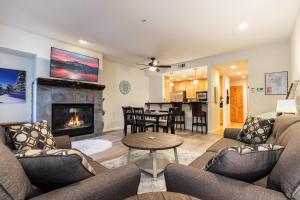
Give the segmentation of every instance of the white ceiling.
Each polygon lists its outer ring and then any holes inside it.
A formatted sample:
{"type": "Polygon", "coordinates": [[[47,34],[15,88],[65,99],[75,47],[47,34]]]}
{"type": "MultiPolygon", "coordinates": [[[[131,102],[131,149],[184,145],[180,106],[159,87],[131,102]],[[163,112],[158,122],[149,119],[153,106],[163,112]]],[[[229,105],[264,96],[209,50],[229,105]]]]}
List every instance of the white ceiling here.
{"type": "Polygon", "coordinates": [[[219,64],[212,66],[214,67],[219,71],[221,75],[226,75],[230,77],[230,79],[240,79],[247,78],[248,74],[248,61],[246,60],[238,60],[240,61],[235,61],[219,64]],[[235,66],[234,70],[233,68],[232,70],[231,66],[235,66]]]}
{"type": "Polygon", "coordinates": [[[147,57],[156,56],[161,60],[160,64],[172,64],[188,60],[246,48],[289,38],[291,34],[299,6],[300,0],[180,0],[49,0],[0,0],[0,23],[63,41],[78,45],[78,39],[88,40],[90,44],[81,46],[102,52],[106,56],[121,62],[133,63],[140,62],[147,57]],[[242,22],[249,22],[249,30],[239,31],[236,27],[242,22]],[[140,21],[146,19],[145,23],[140,21]]]}

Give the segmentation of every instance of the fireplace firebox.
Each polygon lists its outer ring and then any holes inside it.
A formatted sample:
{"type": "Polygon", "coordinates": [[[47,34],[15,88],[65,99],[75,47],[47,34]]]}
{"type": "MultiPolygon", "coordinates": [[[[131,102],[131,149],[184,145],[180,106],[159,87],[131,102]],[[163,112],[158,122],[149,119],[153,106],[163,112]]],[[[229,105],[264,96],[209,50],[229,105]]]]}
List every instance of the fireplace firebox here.
{"type": "Polygon", "coordinates": [[[52,122],[51,126],[52,130],[52,134],[55,136],[68,135],[71,137],[83,135],[90,134],[94,132],[94,104],[52,104],[52,122]]]}

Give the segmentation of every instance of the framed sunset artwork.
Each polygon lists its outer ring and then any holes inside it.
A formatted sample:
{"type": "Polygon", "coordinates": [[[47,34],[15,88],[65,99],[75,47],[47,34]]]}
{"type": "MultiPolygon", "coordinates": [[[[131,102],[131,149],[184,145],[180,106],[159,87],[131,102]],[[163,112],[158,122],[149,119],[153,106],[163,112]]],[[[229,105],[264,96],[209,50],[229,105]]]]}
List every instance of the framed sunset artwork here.
{"type": "Polygon", "coordinates": [[[67,51],[52,47],[51,50],[50,73],[51,77],[67,79],[82,81],[97,82],[98,82],[99,64],[99,59],[72,52],[67,51]]]}

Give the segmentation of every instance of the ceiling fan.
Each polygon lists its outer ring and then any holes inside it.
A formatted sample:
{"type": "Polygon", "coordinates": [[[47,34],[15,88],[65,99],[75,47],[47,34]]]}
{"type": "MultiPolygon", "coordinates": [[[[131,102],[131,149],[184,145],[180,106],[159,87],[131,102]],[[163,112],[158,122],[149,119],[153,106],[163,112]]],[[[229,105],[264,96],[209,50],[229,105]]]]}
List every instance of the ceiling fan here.
{"type": "Polygon", "coordinates": [[[171,65],[158,65],[159,61],[154,57],[151,57],[150,59],[150,63],[146,64],[138,64],[136,65],[147,66],[145,67],[140,69],[140,70],[144,70],[148,69],[149,71],[153,71],[154,73],[154,71],[158,72],[161,70],[158,68],[171,68],[171,65]]]}

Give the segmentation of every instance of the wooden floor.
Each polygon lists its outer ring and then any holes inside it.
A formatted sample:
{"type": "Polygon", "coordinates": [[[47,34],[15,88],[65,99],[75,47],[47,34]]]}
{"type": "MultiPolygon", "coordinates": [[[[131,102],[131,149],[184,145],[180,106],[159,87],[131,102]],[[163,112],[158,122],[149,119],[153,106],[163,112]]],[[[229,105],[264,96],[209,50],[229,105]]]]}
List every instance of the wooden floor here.
{"type": "MultiPolygon", "coordinates": [[[[107,132],[102,136],[100,136],[101,139],[105,139],[111,141],[112,143],[112,147],[105,151],[97,154],[95,154],[92,156],[96,161],[100,163],[104,161],[113,159],[121,156],[127,154],[128,150],[128,148],[122,144],[121,140],[124,137],[123,130],[116,130],[118,131],[107,132]]],[[[187,130],[185,131],[176,130],[176,135],[178,135],[184,138],[184,144],[182,145],[185,149],[193,151],[197,151],[197,149],[203,149],[203,144],[205,147],[205,144],[210,142],[205,142],[207,141],[216,140],[216,138],[221,138],[223,135],[223,128],[212,133],[207,134],[197,133],[191,133],[193,132],[187,130]]],[[[243,124],[232,124],[228,127],[240,128],[243,124]]]]}

